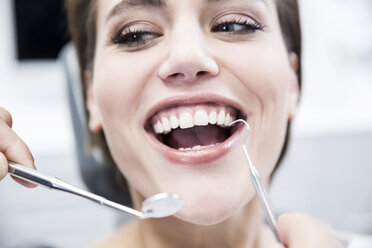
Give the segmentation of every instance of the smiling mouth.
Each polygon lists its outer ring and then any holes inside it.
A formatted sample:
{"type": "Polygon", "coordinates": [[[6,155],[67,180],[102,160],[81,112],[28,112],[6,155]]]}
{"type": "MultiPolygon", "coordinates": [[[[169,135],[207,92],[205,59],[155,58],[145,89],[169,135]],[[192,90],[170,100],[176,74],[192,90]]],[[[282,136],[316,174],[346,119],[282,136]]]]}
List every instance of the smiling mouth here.
{"type": "Polygon", "coordinates": [[[236,119],[246,119],[242,111],[228,104],[212,103],[203,103],[169,106],[157,112],[148,119],[145,126],[146,131],[152,135],[158,142],[175,151],[184,153],[205,150],[211,150],[224,144],[238,130],[239,125],[231,127],[227,126],[236,119]]]}

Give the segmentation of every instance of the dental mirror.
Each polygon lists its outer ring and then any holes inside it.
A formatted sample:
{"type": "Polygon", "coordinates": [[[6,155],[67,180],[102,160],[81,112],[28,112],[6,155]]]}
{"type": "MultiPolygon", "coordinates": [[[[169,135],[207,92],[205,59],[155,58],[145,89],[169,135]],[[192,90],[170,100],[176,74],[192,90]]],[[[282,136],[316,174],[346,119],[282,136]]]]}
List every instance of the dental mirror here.
{"type": "Polygon", "coordinates": [[[49,188],[73,194],[90,200],[101,205],[107,206],[126,213],[141,219],[152,218],[161,218],[170,216],[179,211],[183,204],[182,198],[175,194],[163,193],[154,195],[146,199],[142,204],[142,212],[134,209],[117,203],[95,194],[83,190],[68,184],[59,179],[46,174],[40,171],[36,170],[14,163],[9,163],[9,168],[8,173],[18,178],[49,188]]]}
{"type": "Polygon", "coordinates": [[[142,204],[142,213],[148,218],[161,218],[169,216],[174,214],[179,211],[180,208],[182,207],[183,201],[178,195],[174,194],[161,193],[150,197],[145,200],[142,204]]]}

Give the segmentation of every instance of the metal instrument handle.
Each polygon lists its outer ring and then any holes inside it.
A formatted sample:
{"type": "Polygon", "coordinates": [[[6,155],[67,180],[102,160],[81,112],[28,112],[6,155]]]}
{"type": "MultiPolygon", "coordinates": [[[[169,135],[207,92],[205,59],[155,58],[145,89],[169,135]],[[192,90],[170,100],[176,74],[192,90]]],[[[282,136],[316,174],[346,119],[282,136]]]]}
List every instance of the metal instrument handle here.
{"type": "Polygon", "coordinates": [[[129,214],[141,218],[145,217],[143,213],[134,209],[118,204],[98,195],[89,192],[78,188],[68,184],[59,179],[52,176],[46,174],[40,171],[36,170],[17,164],[10,162],[9,165],[8,173],[18,178],[20,178],[29,182],[44,186],[50,189],[54,189],[79,196],[85,198],[101,205],[107,206],[117,210],[123,211],[129,214]]]}

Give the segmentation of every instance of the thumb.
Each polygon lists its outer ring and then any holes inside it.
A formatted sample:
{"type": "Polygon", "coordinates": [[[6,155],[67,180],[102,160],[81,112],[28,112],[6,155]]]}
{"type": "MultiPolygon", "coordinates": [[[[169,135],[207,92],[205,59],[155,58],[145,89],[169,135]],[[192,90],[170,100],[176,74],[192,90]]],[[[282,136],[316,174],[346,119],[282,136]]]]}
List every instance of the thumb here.
{"type": "Polygon", "coordinates": [[[277,243],[273,244],[270,248],[285,248],[285,246],[284,245],[279,243],[277,243]]]}
{"type": "Polygon", "coordinates": [[[331,229],[325,224],[305,214],[293,213],[288,214],[284,214],[279,217],[277,223],[278,229],[278,233],[281,241],[289,248],[311,248],[315,247],[320,248],[333,248],[340,247],[338,243],[334,238],[332,234],[331,229]]]}

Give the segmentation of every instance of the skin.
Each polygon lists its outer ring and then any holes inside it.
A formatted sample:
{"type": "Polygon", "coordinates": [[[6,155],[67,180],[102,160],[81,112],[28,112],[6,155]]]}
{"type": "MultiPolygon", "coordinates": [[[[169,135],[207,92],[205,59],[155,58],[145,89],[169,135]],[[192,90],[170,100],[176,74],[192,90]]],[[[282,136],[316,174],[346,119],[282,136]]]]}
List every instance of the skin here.
{"type": "MultiPolygon", "coordinates": [[[[99,0],[98,4],[97,23],[97,40],[93,70],[86,72],[87,107],[90,115],[89,124],[91,131],[98,132],[103,129],[112,155],[120,170],[128,180],[134,205],[138,209],[145,198],[160,192],[171,192],[179,194],[184,200],[184,206],[174,217],[138,221],[134,220],[121,228],[116,234],[94,247],[281,247],[261,220],[261,210],[249,174],[240,146],[236,145],[224,156],[211,162],[194,166],[174,164],[159,153],[151,142],[144,126],[149,110],[160,101],[170,97],[197,94],[212,94],[224,97],[238,103],[246,111],[251,128],[247,144],[251,157],[266,184],[278,158],[284,141],[287,121],[294,118],[299,94],[296,72],[297,56],[287,51],[281,33],[274,2],[230,0],[210,3],[200,0],[180,1],[169,1],[161,8],[142,6],[117,12],[114,16],[107,18],[111,10],[119,0],[99,0]],[[162,35],[152,36],[145,43],[134,49],[112,42],[112,38],[122,26],[129,24],[131,30],[139,30],[162,35]],[[259,22],[264,28],[258,31],[241,34],[234,32],[211,32],[211,28],[222,21],[245,20],[259,22]]],[[[279,236],[288,247],[339,247],[326,225],[301,214],[282,215],[278,221],[279,236]]],[[[11,130],[11,116],[6,110],[0,108],[0,179],[6,175],[8,159],[34,168],[32,156],[26,145],[11,130]]],[[[27,186],[32,186],[22,181],[18,181],[27,186]]]]}
{"type": "Polygon", "coordinates": [[[269,178],[279,156],[284,140],[286,127],[288,119],[293,117],[297,105],[298,91],[296,73],[296,56],[287,52],[281,34],[274,4],[270,1],[267,5],[260,1],[235,1],[212,3],[205,1],[171,1],[161,8],[145,6],[122,10],[116,15],[107,19],[111,9],[120,1],[98,1],[97,40],[93,72],[88,72],[87,105],[90,112],[90,127],[92,131],[99,131],[103,128],[112,155],[119,168],[126,177],[132,187],[133,197],[138,205],[143,199],[159,192],[173,192],[179,194],[185,201],[184,206],[176,216],[181,219],[195,224],[208,225],[220,223],[239,211],[244,212],[248,202],[252,202],[255,194],[249,175],[249,170],[245,162],[241,148],[237,145],[226,156],[199,167],[176,165],[165,158],[154,148],[143,125],[148,118],[147,114],[154,105],[167,98],[177,96],[190,96],[196,94],[212,94],[225,97],[239,104],[248,115],[248,120],[252,129],[247,146],[265,181],[269,178]],[[128,29],[159,33],[162,37],[152,38],[147,43],[136,50],[110,42],[111,38],[123,25],[128,25],[128,29]],[[264,30],[246,34],[211,32],[211,28],[221,22],[231,19],[253,21],[265,26],[264,30]]]}

